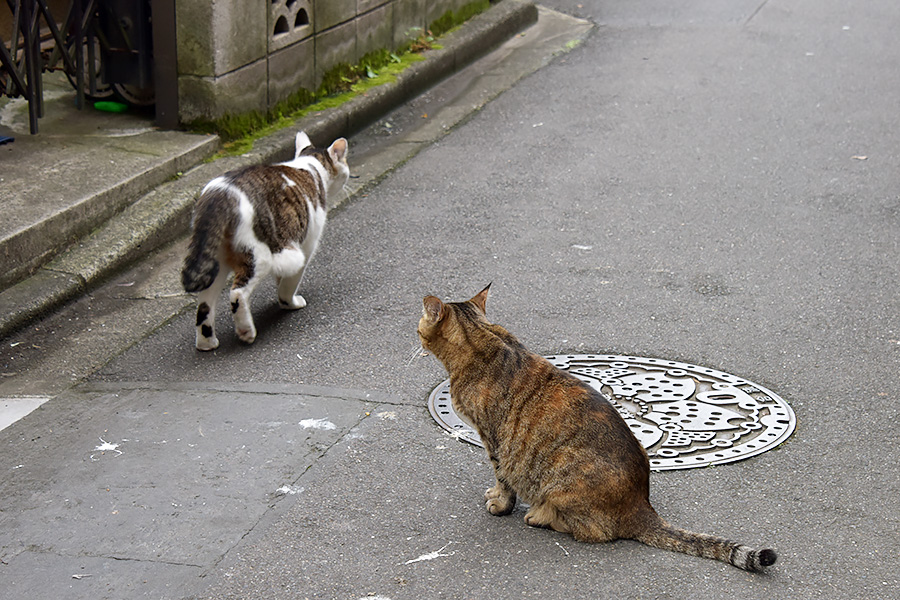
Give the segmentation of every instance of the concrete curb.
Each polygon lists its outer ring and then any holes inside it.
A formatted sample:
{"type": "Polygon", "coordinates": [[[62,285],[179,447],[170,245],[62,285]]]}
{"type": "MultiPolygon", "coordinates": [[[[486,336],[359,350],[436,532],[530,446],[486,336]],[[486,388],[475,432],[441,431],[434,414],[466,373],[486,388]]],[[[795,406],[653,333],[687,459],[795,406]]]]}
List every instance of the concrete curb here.
{"type": "Polygon", "coordinates": [[[424,61],[417,63],[398,76],[396,81],[376,88],[334,109],[306,116],[291,127],[258,141],[250,153],[196,166],[177,180],[165,183],[141,197],[73,248],[60,255],[28,278],[0,293],[0,338],[5,338],[30,322],[58,308],[92,289],[132,262],[186,233],[195,194],[209,180],[225,171],[253,164],[283,161],[292,156],[296,131],[303,128],[318,145],[356,132],[397,106],[423,92],[442,79],[481,57],[539,19],[536,4],[519,0],[503,0],[441,40],[442,48],[428,52],[424,61]]]}

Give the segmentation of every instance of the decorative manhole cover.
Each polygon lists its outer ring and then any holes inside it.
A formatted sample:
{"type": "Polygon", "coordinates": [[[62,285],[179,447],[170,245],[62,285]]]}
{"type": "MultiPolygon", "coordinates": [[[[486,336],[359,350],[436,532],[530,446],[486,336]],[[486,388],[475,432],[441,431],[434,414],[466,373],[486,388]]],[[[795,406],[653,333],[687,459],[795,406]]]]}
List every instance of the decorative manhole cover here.
{"type": "MultiPolygon", "coordinates": [[[[660,359],[629,356],[595,355],[554,355],[546,357],[551,363],[586,382],[612,402],[648,453],[652,470],[684,469],[741,460],[774,448],[790,436],[796,424],[794,413],[784,400],[764,387],[736,376],[699,366],[660,359]]],[[[460,439],[482,447],[477,433],[453,411],[448,379],[431,392],[428,402],[430,411],[436,422],[460,439]]]]}

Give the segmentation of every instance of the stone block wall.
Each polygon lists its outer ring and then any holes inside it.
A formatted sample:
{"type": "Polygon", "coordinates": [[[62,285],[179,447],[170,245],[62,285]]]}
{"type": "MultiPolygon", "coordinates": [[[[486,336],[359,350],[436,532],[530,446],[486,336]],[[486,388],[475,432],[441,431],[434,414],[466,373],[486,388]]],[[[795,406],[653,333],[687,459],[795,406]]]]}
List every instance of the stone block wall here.
{"type": "Polygon", "coordinates": [[[456,10],[472,0],[176,0],[176,31],[179,107],[179,120],[187,122],[255,111],[264,112],[300,89],[316,90],[326,72],[339,63],[353,64],[370,51],[399,47],[448,10],[456,10]]]}

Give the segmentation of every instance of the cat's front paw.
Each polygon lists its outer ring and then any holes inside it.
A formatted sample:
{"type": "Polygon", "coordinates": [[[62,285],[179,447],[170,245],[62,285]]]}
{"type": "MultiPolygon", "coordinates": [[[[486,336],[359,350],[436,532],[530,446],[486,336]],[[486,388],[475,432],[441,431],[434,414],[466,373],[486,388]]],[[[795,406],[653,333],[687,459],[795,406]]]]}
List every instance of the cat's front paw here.
{"type": "Polygon", "coordinates": [[[514,493],[511,493],[498,486],[487,489],[484,496],[486,509],[490,513],[496,516],[501,516],[506,515],[512,512],[515,506],[516,497],[514,493]]]}
{"type": "Polygon", "coordinates": [[[251,325],[249,328],[242,328],[240,327],[236,329],[236,333],[240,340],[248,344],[252,344],[255,340],[257,333],[255,326],[251,325]]]}
{"type": "Polygon", "coordinates": [[[306,306],[307,302],[302,295],[295,295],[288,301],[283,299],[279,299],[279,304],[282,308],[292,310],[300,309],[306,306]]]}

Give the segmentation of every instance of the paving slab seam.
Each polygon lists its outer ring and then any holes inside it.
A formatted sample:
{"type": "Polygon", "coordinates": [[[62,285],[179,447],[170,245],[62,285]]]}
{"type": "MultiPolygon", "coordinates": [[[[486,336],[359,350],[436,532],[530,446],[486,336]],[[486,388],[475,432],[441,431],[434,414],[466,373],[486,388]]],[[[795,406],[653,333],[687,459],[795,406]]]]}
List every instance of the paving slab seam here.
{"type": "MultiPolygon", "coordinates": [[[[201,577],[213,573],[227,557],[233,551],[242,546],[247,538],[252,536],[261,525],[266,526],[280,515],[279,509],[285,506],[285,501],[291,494],[278,494],[268,503],[267,507],[259,516],[233,544],[226,548],[208,565],[198,565],[171,563],[180,566],[196,566],[202,570],[201,577]]],[[[376,413],[377,407],[383,405],[394,406],[394,404],[383,402],[370,402],[364,399],[354,399],[360,402],[365,409],[355,423],[347,428],[346,431],[325,448],[319,452],[313,461],[296,477],[289,484],[292,488],[297,488],[301,482],[334,447],[346,441],[348,436],[376,413]]]]}
{"type": "MultiPolygon", "coordinates": [[[[288,498],[290,494],[280,494],[270,502],[267,509],[263,511],[255,522],[231,546],[226,549],[209,565],[203,566],[204,572],[201,576],[205,576],[214,572],[229,555],[240,548],[248,538],[251,538],[262,525],[264,529],[276,519],[280,517],[282,512],[290,507],[290,503],[283,502],[288,498]]],[[[305,479],[315,476],[312,472],[320,465],[320,461],[327,456],[330,451],[340,444],[345,443],[351,434],[367,421],[377,415],[379,406],[398,406],[387,402],[373,402],[361,401],[364,406],[372,405],[371,409],[367,410],[361,414],[360,418],[332,443],[327,446],[289,485],[296,488],[305,479]]]]}
{"type": "Polygon", "coordinates": [[[48,556],[54,556],[63,558],[78,559],[82,559],[86,558],[138,563],[188,567],[204,570],[209,566],[204,565],[175,561],[159,560],[151,560],[140,558],[103,554],[75,553],[68,554],[34,547],[30,547],[22,550],[21,552],[6,558],[12,558],[26,552],[48,556]]]}
{"type": "Polygon", "coordinates": [[[75,387],[74,391],[85,394],[130,391],[191,391],[196,390],[222,392],[234,392],[267,395],[296,395],[320,398],[341,398],[372,403],[399,404],[397,397],[383,392],[305,384],[276,384],[244,382],[237,383],[207,382],[201,381],[172,383],[156,382],[118,381],[113,383],[101,382],[87,382],[75,387]]]}
{"type": "Polygon", "coordinates": [[[0,293],[0,338],[5,338],[29,323],[53,311],[100,284],[130,262],[172,241],[186,232],[194,196],[203,183],[226,170],[263,162],[279,162],[291,157],[296,129],[304,129],[317,143],[354,133],[395,107],[423,92],[439,81],[479,58],[537,20],[539,12],[533,3],[516,0],[503,0],[440,41],[444,47],[426,53],[426,60],[415,64],[398,76],[396,81],[373,89],[337,108],[303,118],[293,127],[258,141],[252,151],[242,156],[197,166],[175,181],[166,183],[143,196],[72,249],[40,269],[35,274],[0,293]],[[163,193],[169,193],[167,208],[155,213],[159,218],[155,226],[148,227],[138,220],[137,228],[122,227],[121,221],[140,213],[145,201],[163,193]],[[97,261],[96,248],[105,248],[108,254],[97,261]],[[61,265],[83,265],[74,272],[61,265]]]}

